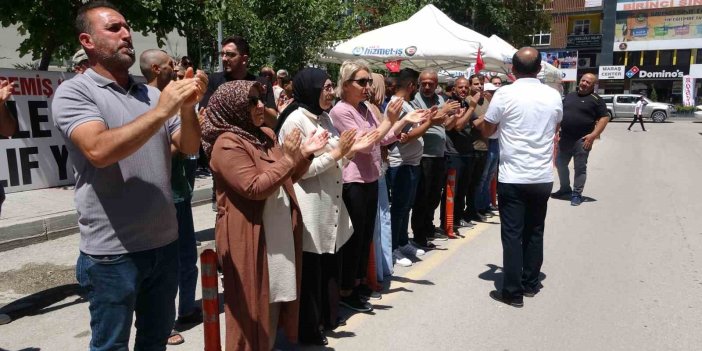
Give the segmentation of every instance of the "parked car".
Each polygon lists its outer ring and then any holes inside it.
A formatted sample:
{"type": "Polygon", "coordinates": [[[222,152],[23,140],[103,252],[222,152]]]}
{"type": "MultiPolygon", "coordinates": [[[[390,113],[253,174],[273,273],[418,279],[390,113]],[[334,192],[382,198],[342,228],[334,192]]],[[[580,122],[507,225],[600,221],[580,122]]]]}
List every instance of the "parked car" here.
{"type": "MultiPolygon", "coordinates": [[[[635,94],[605,94],[601,96],[606,104],[610,121],[619,118],[633,118],[635,105],[641,95],[635,94]]],[[[666,103],[655,102],[645,97],[643,98],[647,103],[644,108],[642,115],[644,119],[650,119],[654,122],[658,123],[662,122],[675,113],[675,109],[674,106],[666,103]]]]}
{"type": "Polygon", "coordinates": [[[702,119],[702,105],[697,105],[694,112],[694,117],[697,119],[702,119]]]}

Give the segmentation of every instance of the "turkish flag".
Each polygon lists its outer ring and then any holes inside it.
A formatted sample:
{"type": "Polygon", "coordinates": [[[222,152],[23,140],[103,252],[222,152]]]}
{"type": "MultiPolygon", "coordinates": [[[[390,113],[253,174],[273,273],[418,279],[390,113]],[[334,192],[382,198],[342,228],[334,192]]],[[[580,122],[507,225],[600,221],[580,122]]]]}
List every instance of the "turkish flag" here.
{"type": "Polygon", "coordinates": [[[477,54],[476,62],[475,67],[475,73],[477,74],[485,67],[484,62],[481,56],[481,52],[479,47],[477,54]]]}
{"type": "Polygon", "coordinates": [[[385,64],[388,69],[391,73],[397,73],[400,71],[401,61],[403,60],[393,60],[391,61],[386,61],[385,64]]]}

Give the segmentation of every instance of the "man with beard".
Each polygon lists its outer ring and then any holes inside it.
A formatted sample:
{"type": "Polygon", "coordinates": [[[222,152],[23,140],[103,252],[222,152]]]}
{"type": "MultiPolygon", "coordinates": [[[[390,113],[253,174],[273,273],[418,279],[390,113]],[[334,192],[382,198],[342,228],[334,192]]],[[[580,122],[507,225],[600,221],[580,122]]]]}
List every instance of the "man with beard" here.
{"type": "Polygon", "coordinates": [[[91,68],[60,85],[53,100],[52,110],[56,125],[61,132],[74,165],[75,179],[75,201],[81,238],[76,270],[77,280],[86,293],[90,306],[92,336],[90,350],[127,349],[132,321],[136,312],[136,336],[134,348],[138,350],[164,350],[175,318],[175,299],[178,281],[178,231],[170,184],[171,159],[170,150],[171,143],[184,153],[197,153],[200,139],[200,130],[194,106],[199,100],[207,85],[207,78],[201,71],[194,77],[191,69],[186,74],[186,79],[168,84],[163,91],[134,81],[128,70],[135,60],[130,27],[117,8],[108,2],[97,1],[88,3],[79,9],[75,22],[78,38],[90,61],[91,68]]]}
{"type": "MultiPolygon", "coordinates": [[[[412,211],[411,224],[415,243],[424,248],[430,248],[435,246],[426,240],[429,239],[444,241],[449,238],[434,227],[433,221],[435,209],[440,205],[442,188],[445,183],[445,156],[446,132],[443,124],[432,124],[422,137],[424,144],[420,167],[419,181],[412,211]]],[[[438,75],[433,69],[423,70],[419,77],[420,91],[412,102],[413,107],[420,109],[430,109],[435,106],[439,109],[437,115],[439,117],[447,117],[454,114],[461,105],[456,101],[446,103],[443,97],[435,93],[438,82],[438,75]]]]}
{"type": "Polygon", "coordinates": [[[247,71],[250,60],[250,52],[249,45],[245,38],[236,35],[225,38],[222,43],[221,51],[223,72],[212,73],[209,77],[209,81],[206,93],[200,103],[200,107],[206,108],[211,95],[216,91],[219,86],[227,82],[237,80],[258,81],[265,89],[261,97],[265,105],[264,116],[264,122],[267,127],[271,128],[275,128],[278,114],[274,97],[272,83],[266,77],[257,77],[247,71]]]}

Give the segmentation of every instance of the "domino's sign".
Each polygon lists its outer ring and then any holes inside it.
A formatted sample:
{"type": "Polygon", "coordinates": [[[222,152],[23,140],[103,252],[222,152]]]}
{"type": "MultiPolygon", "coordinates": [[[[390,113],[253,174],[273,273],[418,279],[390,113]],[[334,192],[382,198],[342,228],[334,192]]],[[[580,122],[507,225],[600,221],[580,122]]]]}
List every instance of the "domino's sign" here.
{"type": "Polygon", "coordinates": [[[685,67],[685,66],[631,66],[625,74],[628,79],[647,79],[651,80],[670,79],[681,79],[689,73],[689,66],[685,67]]]}

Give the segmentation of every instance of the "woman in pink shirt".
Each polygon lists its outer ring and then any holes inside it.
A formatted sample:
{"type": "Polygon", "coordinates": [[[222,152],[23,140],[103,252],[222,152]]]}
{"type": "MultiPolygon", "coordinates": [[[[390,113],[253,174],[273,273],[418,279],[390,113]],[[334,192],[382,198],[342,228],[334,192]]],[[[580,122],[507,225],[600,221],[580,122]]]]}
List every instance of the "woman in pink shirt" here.
{"type": "Polygon", "coordinates": [[[388,117],[381,122],[365,104],[372,81],[370,70],[364,62],[356,61],[346,61],[341,66],[338,84],[338,93],[341,100],[329,113],[335,128],[341,133],[350,129],[357,129],[357,137],[371,133],[377,141],[367,148],[358,151],[342,171],[343,189],[342,196],[349,213],[354,232],[345,245],[341,248],[342,264],[340,303],[353,310],[361,312],[372,312],[372,307],[366,301],[372,291],[365,283],[370,246],[376,220],[378,196],[378,179],[380,175],[381,160],[380,145],[384,145],[397,141],[397,136],[407,123],[419,123],[423,117],[420,113],[411,114],[398,121],[403,101],[400,99],[389,104],[386,112],[388,117]]]}

